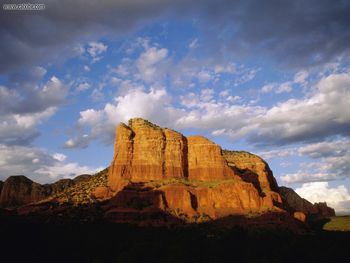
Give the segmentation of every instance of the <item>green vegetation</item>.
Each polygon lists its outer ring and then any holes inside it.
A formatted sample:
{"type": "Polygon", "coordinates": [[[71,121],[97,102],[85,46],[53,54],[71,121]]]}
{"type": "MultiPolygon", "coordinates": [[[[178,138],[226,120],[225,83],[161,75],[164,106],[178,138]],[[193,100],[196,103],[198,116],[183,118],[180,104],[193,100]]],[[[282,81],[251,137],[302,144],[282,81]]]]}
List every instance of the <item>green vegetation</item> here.
{"type": "Polygon", "coordinates": [[[74,185],[55,195],[52,197],[58,198],[66,202],[79,205],[84,204],[88,204],[96,202],[96,200],[92,194],[96,187],[102,186],[106,186],[107,182],[108,168],[106,168],[96,174],[83,179],[74,185]]]}
{"type": "Polygon", "coordinates": [[[214,188],[224,183],[236,182],[234,181],[238,180],[234,178],[232,179],[223,180],[217,181],[206,181],[194,180],[190,180],[183,178],[173,178],[169,179],[156,181],[151,181],[151,185],[157,188],[168,185],[176,184],[180,184],[195,188],[204,187],[210,188],[214,188]]]}
{"type": "Polygon", "coordinates": [[[324,230],[333,231],[350,231],[350,216],[338,216],[336,217],[331,217],[329,222],[326,223],[323,228],[324,230]]]}

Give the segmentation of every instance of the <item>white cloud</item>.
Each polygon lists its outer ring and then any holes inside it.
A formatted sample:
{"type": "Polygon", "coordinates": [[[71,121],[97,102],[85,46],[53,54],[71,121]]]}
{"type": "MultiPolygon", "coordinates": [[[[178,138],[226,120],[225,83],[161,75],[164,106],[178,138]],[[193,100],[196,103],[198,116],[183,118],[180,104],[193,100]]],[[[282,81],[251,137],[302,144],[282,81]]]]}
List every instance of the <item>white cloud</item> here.
{"type": "Polygon", "coordinates": [[[56,164],[55,165],[51,166],[41,166],[40,168],[35,171],[35,173],[48,177],[55,181],[61,178],[68,178],[72,179],[78,175],[85,174],[93,174],[98,172],[102,170],[103,168],[104,167],[97,168],[93,168],[86,166],[82,166],[77,163],[56,164]]]}
{"type": "MultiPolygon", "coordinates": [[[[36,86],[33,84],[22,94],[9,88],[1,86],[0,89],[0,110],[2,113],[0,116],[0,144],[14,145],[12,144],[23,145],[30,144],[39,134],[37,126],[55,114],[59,105],[62,104],[65,99],[68,89],[61,80],[54,76],[52,76],[45,84],[36,86]]],[[[46,73],[45,70],[41,68],[37,68],[35,74],[42,76],[46,73]]]]}
{"type": "Polygon", "coordinates": [[[330,157],[334,156],[335,157],[339,157],[348,154],[350,147],[350,140],[346,139],[338,139],[340,140],[327,141],[316,143],[309,144],[305,146],[300,147],[298,151],[300,155],[306,155],[312,158],[330,157]]]}
{"type": "Polygon", "coordinates": [[[139,71],[140,78],[145,81],[148,82],[152,82],[158,79],[162,74],[164,63],[166,59],[168,54],[168,50],[164,48],[150,47],[148,47],[140,56],[136,62],[136,65],[139,71]],[[163,66],[162,65],[163,62],[163,66]]]}
{"type": "Polygon", "coordinates": [[[293,91],[292,90],[292,83],[288,81],[280,84],[276,83],[272,83],[265,85],[261,88],[261,92],[264,93],[268,93],[273,92],[277,94],[286,93],[293,91]]]}
{"type": "Polygon", "coordinates": [[[103,169],[102,167],[94,168],[79,165],[78,163],[66,162],[67,157],[63,154],[59,153],[51,153],[45,150],[36,148],[21,146],[7,146],[0,143],[0,179],[4,180],[11,175],[24,175],[39,183],[46,183],[55,181],[64,178],[69,178],[86,173],[91,174],[99,171],[103,169]]]}
{"type": "Polygon", "coordinates": [[[59,161],[62,162],[65,160],[66,160],[67,156],[63,154],[59,153],[56,153],[51,156],[54,158],[54,159],[59,161]]]}
{"type": "Polygon", "coordinates": [[[300,188],[294,190],[302,197],[314,203],[317,202],[322,202],[326,201],[329,206],[334,208],[337,214],[350,214],[350,195],[347,188],[343,185],[341,185],[334,187],[329,186],[328,182],[315,182],[313,183],[307,183],[303,184],[300,188]]]}
{"type": "Polygon", "coordinates": [[[72,138],[68,140],[64,143],[64,148],[70,149],[69,148],[73,149],[74,148],[78,148],[82,149],[87,148],[90,141],[90,139],[89,135],[85,134],[79,137],[72,138]]]}
{"type": "Polygon", "coordinates": [[[311,173],[307,173],[300,171],[299,172],[287,174],[283,176],[280,177],[282,181],[288,184],[299,183],[312,182],[329,181],[337,179],[337,177],[335,174],[323,173],[314,173],[316,172],[311,173]]]}
{"type": "Polygon", "coordinates": [[[81,82],[83,83],[79,83],[76,88],[77,91],[79,92],[87,90],[92,86],[87,82],[81,82]]]}
{"type": "Polygon", "coordinates": [[[309,77],[309,73],[305,70],[302,70],[300,71],[295,74],[293,82],[296,83],[300,84],[304,84],[307,83],[307,78],[309,77]]]}
{"type": "Polygon", "coordinates": [[[350,109],[347,104],[350,100],[350,74],[344,73],[339,74],[332,74],[321,79],[317,84],[317,88],[313,94],[303,99],[290,99],[284,102],[278,104],[267,110],[265,115],[256,116],[251,121],[258,124],[258,128],[250,139],[253,142],[263,142],[277,144],[283,144],[301,141],[316,140],[337,134],[342,135],[349,134],[350,130],[350,109]]]}
{"type": "Polygon", "coordinates": [[[80,118],[78,121],[78,125],[90,129],[90,133],[70,139],[65,144],[65,148],[85,148],[91,140],[97,139],[109,145],[114,140],[115,132],[115,126],[120,122],[127,122],[130,118],[137,117],[141,117],[162,125],[169,127],[173,125],[173,121],[179,118],[183,113],[182,111],[171,106],[170,101],[171,99],[165,89],[151,89],[147,91],[140,89],[130,90],[129,93],[116,97],[113,102],[106,104],[102,110],[89,109],[80,112],[80,118]]]}
{"type": "Polygon", "coordinates": [[[87,49],[86,49],[89,55],[92,57],[93,61],[92,61],[93,63],[99,61],[102,57],[101,55],[105,52],[107,51],[108,46],[104,44],[101,42],[90,42],[88,45],[87,49]]]}

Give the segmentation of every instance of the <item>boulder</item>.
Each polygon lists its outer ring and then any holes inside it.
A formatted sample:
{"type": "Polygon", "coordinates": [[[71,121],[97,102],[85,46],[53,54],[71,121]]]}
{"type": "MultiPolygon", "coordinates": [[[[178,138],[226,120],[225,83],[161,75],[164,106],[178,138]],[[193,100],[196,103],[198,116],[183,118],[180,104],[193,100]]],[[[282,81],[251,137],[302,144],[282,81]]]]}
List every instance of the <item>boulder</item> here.
{"type": "Polygon", "coordinates": [[[302,222],[305,222],[306,221],[306,217],[305,213],[298,211],[296,212],[294,212],[293,217],[298,220],[302,222]]]}

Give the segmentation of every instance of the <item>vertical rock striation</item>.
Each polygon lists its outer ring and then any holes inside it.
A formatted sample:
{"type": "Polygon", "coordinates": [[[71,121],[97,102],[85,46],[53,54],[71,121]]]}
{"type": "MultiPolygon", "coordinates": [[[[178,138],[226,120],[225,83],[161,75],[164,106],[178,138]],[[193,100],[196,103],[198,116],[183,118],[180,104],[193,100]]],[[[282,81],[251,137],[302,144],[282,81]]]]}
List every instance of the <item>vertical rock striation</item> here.
{"type": "Polygon", "coordinates": [[[222,154],[222,151],[220,146],[201,136],[189,136],[188,139],[188,161],[189,179],[207,181],[220,180],[232,178],[235,176],[233,170],[228,167],[227,163],[222,154]]]}
{"type": "Polygon", "coordinates": [[[109,186],[115,191],[120,190],[120,182],[124,180],[129,180],[133,182],[142,182],[175,178],[180,178],[192,180],[211,181],[229,179],[235,177],[235,172],[228,166],[224,157],[220,146],[201,136],[191,136],[187,138],[180,133],[169,129],[160,127],[140,118],[129,120],[129,125],[119,124],[117,128],[114,157],[109,172],[109,186]]]}
{"type": "MultiPolygon", "coordinates": [[[[156,196],[161,196],[162,203],[154,200],[149,200],[149,207],[157,207],[162,210],[166,210],[189,217],[199,217],[203,215],[213,218],[234,214],[254,213],[269,210],[281,211],[274,205],[280,201],[279,193],[273,191],[277,186],[271,171],[265,162],[257,157],[251,158],[246,163],[238,162],[236,156],[232,158],[223,152],[220,146],[201,136],[194,136],[184,137],[181,133],[165,128],[160,127],[140,118],[129,120],[128,126],[121,123],[117,128],[114,159],[109,170],[108,182],[109,186],[115,193],[115,198],[118,202],[110,201],[117,205],[109,215],[113,214],[117,218],[118,213],[125,213],[125,207],[121,205],[120,201],[129,198],[136,200],[141,196],[152,196],[151,192],[156,190],[156,196]],[[244,169],[248,170],[256,176],[256,183],[252,180],[247,180],[242,173],[244,169]],[[137,185],[148,185],[140,187],[137,191],[137,185]]],[[[144,207],[144,201],[139,200],[140,207],[144,207]]],[[[125,214],[119,218],[125,218],[125,214]]]]}

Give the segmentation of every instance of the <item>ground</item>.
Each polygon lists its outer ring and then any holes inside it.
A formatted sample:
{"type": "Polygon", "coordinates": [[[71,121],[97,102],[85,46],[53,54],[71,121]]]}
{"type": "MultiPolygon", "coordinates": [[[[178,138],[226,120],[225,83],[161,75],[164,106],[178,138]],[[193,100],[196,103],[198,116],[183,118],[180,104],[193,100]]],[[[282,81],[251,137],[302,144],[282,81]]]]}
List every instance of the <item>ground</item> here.
{"type": "Polygon", "coordinates": [[[323,229],[329,231],[350,231],[350,216],[338,216],[336,217],[331,217],[329,222],[328,222],[324,225],[323,229]]]}

